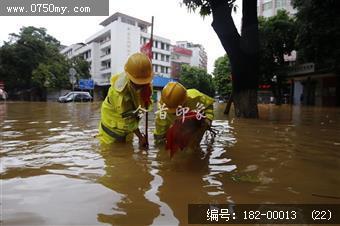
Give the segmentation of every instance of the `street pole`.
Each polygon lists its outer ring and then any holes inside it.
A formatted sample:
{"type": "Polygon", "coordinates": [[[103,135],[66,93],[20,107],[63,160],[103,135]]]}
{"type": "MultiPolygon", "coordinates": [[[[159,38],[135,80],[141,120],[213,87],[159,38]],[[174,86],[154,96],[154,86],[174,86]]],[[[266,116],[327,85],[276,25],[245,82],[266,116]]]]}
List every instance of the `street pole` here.
{"type": "MultiPolygon", "coordinates": [[[[153,32],[154,20],[154,16],[152,16],[151,21],[151,34],[150,39],[151,45],[150,49],[151,47],[151,57],[150,62],[151,60],[151,67],[152,65],[152,61],[153,53],[152,55],[153,39],[153,32]]],[[[148,111],[146,111],[145,116],[146,116],[145,119],[145,135],[147,146],[149,145],[148,138],[148,111]]],[[[149,106],[146,107],[149,108],[149,106]]]]}

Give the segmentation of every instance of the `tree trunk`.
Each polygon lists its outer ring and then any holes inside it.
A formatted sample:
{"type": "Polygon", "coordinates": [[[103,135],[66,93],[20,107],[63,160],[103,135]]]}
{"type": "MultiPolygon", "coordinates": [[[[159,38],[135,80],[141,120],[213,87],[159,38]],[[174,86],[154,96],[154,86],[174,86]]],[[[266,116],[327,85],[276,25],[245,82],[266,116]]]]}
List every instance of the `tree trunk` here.
{"type": "Polygon", "coordinates": [[[233,102],[233,94],[231,94],[228,100],[226,107],[224,111],[224,114],[228,115],[230,111],[231,106],[233,102]]]}
{"type": "Polygon", "coordinates": [[[254,116],[258,116],[257,99],[257,89],[253,90],[249,90],[233,93],[233,99],[235,110],[235,115],[238,117],[250,118],[254,118],[254,116]]]}
{"type": "Polygon", "coordinates": [[[236,115],[237,117],[258,118],[257,101],[258,75],[258,52],[259,48],[258,35],[257,4],[257,0],[243,0],[243,7],[242,11],[243,15],[242,22],[242,31],[240,36],[236,28],[231,15],[232,8],[228,5],[227,1],[215,0],[210,0],[213,18],[212,26],[217,34],[230,60],[232,73],[233,95],[234,104],[236,115]]]}

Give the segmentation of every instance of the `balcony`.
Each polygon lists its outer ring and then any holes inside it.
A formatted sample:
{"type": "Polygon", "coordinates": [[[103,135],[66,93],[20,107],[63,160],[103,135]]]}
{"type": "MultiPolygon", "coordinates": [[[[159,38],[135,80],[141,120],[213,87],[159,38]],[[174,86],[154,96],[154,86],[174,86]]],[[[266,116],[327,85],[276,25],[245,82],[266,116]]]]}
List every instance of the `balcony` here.
{"type": "Polygon", "coordinates": [[[106,47],[109,47],[111,44],[111,39],[107,40],[106,40],[102,42],[100,42],[100,46],[102,49],[106,47]]]}
{"type": "Polygon", "coordinates": [[[104,54],[100,56],[100,60],[102,61],[107,60],[109,60],[111,56],[110,52],[109,54],[104,54]]]}

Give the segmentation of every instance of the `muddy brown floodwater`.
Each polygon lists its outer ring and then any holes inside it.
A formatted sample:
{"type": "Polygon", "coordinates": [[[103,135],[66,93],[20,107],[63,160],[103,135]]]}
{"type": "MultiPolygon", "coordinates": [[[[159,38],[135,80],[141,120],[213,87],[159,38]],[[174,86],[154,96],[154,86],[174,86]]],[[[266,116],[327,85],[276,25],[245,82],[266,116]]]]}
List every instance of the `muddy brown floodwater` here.
{"type": "MultiPolygon", "coordinates": [[[[177,153],[171,161],[164,147],[155,147],[150,134],[150,148],[148,152],[139,149],[136,138],[132,144],[115,145],[109,148],[102,148],[93,136],[97,131],[97,127],[100,116],[100,103],[73,103],[65,104],[53,103],[1,102],[0,107],[1,135],[1,192],[2,224],[7,225],[96,225],[100,224],[123,225],[187,225],[187,205],[197,203],[255,203],[340,203],[340,199],[323,197],[326,196],[340,197],[340,109],[332,108],[300,107],[264,105],[259,106],[261,116],[259,120],[239,119],[222,115],[224,105],[216,105],[216,119],[213,124],[218,133],[213,143],[202,142],[201,149],[177,153]]],[[[154,130],[153,118],[151,114],[149,131],[154,130]]]]}

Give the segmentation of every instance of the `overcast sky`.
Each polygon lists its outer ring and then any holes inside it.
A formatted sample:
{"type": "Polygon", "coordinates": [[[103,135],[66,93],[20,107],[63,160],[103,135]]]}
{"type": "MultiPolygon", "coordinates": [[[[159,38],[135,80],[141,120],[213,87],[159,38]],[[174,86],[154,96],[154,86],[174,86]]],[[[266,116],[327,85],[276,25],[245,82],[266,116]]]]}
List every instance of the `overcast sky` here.
{"type": "MultiPolygon", "coordinates": [[[[226,54],[216,34],[211,26],[212,18],[208,16],[204,18],[200,17],[198,13],[188,12],[185,6],[180,6],[180,0],[110,0],[110,15],[116,12],[120,12],[146,21],[151,21],[151,16],[155,16],[154,23],[154,34],[171,40],[172,44],[175,44],[175,41],[186,40],[195,43],[203,44],[208,56],[208,73],[212,72],[215,59],[226,54]]],[[[68,17],[64,16],[44,17],[39,16],[31,17],[8,17],[0,16],[0,22],[1,26],[0,33],[0,42],[2,46],[3,41],[8,41],[8,33],[18,33],[21,26],[33,26],[46,28],[48,33],[58,39],[62,44],[67,45],[79,42],[86,42],[84,41],[103,27],[98,24],[108,17],[106,16],[88,16],[68,17]]],[[[240,24],[240,18],[237,14],[234,18],[237,24],[240,24]]],[[[239,12],[241,9],[241,1],[238,2],[239,12]]]]}

